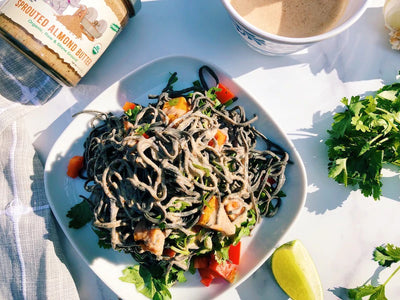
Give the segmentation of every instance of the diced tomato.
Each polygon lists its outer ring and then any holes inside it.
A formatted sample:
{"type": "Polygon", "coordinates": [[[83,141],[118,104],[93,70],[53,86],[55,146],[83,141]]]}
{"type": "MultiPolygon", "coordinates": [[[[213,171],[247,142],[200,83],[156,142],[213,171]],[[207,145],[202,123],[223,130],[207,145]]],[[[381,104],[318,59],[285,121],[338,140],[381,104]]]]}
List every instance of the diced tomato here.
{"type": "Polygon", "coordinates": [[[219,83],[216,87],[220,89],[220,91],[215,92],[215,94],[219,101],[223,104],[224,104],[233,99],[235,96],[230,90],[226,88],[223,84],[219,83]]]}
{"type": "Polygon", "coordinates": [[[240,241],[235,245],[231,245],[229,249],[229,258],[232,263],[236,265],[238,265],[240,262],[241,243],[240,241]]]}
{"type": "Polygon", "coordinates": [[[233,264],[228,261],[226,261],[220,264],[216,261],[214,255],[212,255],[210,261],[210,263],[208,269],[214,273],[214,276],[223,278],[229,282],[231,283],[235,280],[237,270],[237,266],[233,264]]]}
{"type": "Polygon", "coordinates": [[[213,278],[202,278],[200,281],[201,283],[207,287],[210,285],[213,280],[213,278]]]}
{"type": "Polygon", "coordinates": [[[136,106],[137,105],[131,102],[127,102],[123,105],[123,109],[125,112],[131,109],[134,109],[136,106]]]}
{"type": "Polygon", "coordinates": [[[80,172],[83,167],[84,160],[83,156],[75,156],[70,159],[67,170],[67,175],[72,178],[74,178],[78,177],[80,172]]]}
{"type": "MultiPolygon", "coordinates": [[[[193,263],[195,268],[197,268],[201,277],[201,281],[205,286],[209,286],[214,278],[222,278],[226,280],[231,283],[235,280],[236,275],[237,271],[237,265],[232,263],[231,261],[225,261],[220,264],[217,262],[214,255],[208,256],[200,256],[196,257],[193,263]]],[[[240,251],[240,242],[239,247],[235,246],[232,251],[237,252],[235,251],[240,251]]],[[[237,262],[238,262],[237,258],[231,257],[237,262]]]]}
{"type": "Polygon", "coordinates": [[[209,260],[210,260],[209,256],[196,256],[195,258],[194,256],[193,267],[197,269],[203,268],[207,268],[209,265],[209,260]]]}
{"type": "MultiPolygon", "coordinates": [[[[227,138],[226,134],[222,131],[218,129],[217,132],[214,137],[217,142],[218,146],[221,146],[226,142],[227,138]]],[[[214,141],[213,139],[209,141],[208,145],[212,146],[213,147],[215,146],[214,141]]]]}
{"type": "Polygon", "coordinates": [[[215,277],[212,271],[211,271],[207,268],[202,268],[198,269],[199,273],[201,277],[201,278],[200,282],[204,284],[204,285],[208,287],[211,283],[215,277]]]}
{"type": "Polygon", "coordinates": [[[146,139],[150,138],[148,134],[144,133],[143,132],[143,137],[147,138],[146,139]]]}
{"type": "Polygon", "coordinates": [[[173,250],[169,248],[165,248],[163,251],[163,255],[166,256],[170,257],[171,258],[175,256],[176,254],[177,253],[173,250]]]}
{"type": "Polygon", "coordinates": [[[272,185],[276,183],[277,182],[273,179],[275,178],[269,177],[267,180],[268,183],[272,185]]]}

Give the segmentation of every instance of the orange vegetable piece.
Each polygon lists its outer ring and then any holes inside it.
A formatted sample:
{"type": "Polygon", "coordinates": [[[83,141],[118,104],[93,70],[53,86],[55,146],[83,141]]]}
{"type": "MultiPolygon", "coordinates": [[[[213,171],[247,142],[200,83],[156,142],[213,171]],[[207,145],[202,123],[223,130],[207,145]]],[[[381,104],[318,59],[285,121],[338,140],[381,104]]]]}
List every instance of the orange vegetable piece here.
{"type": "Polygon", "coordinates": [[[131,109],[134,109],[136,106],[137,105],[131,102],[126,102],[123,107],[123,109],[125,112],[131,109]]]}
{"type": "MultiPolygon", "coordinates": [[[[217,132],[214,137],[217,142],[217,143],[220,147],[226,142],[227,138],[227,137],[224,132],[218,129],[217,132]]],[[[214,140],[210,140],[208,144],[209,145],[212,147],[216,146],[215,145],[214,140]]]]}
{"type": "Polygon", "coordinates": [[[131,128],[133,128],[133,124],[131,122],[127,121],[123,121],[124,129],[126,131],[127,131],[131,128]]]}
{"type": "Polygon", "coordinates": [[[171,122],[176,119],[188,112],[190,110],[189,105],[185,98],[183,97],[178,97],[170,100],[163,105],[163,109],[162,109],[167,115],[171,122]]]}
{"type": "Polygon", "coordinates": [[[208,202],[208,204],[204,206],[202,213],[198,222],[197,225],[206,226],[211,217],[213,213],[215,213],[218,208],[218,201],[217,197],[213,196],[208,202]]]}
{"type": "Polygon", "coordinates": [[[67,170],[67,175],[72,178],[75,178],[79,176],[80,171],[83,167],[84,160],[83,156],[75,156],[70,159],[67,170]]]}
{"type": "Polygon", "coordinates": [[[215,92],[215,94],[219,101],[223,104],[224,104],[233,99],[235,96],[230,90],[223,85],[224,84],[219,83],[216,87],[220,89],[220,91],[215,92]]]}

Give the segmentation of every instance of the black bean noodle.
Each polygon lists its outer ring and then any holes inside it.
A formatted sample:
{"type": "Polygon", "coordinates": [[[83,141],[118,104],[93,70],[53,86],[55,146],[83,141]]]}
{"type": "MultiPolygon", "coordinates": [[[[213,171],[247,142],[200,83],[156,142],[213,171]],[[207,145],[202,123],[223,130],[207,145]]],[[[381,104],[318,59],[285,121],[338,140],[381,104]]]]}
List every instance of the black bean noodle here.
{"type": "MultiPolygon", "coordinates": [[[[229,109],[222,105],[217,106],[214,100],[206,96],[206,92],[195,86],[181,91],[173,91],[171,81],[157,98],[157,102],[142,108],[133,121],[127,115],[117,116],[96,111],[93,127],[85,143],[84,157],[86,174],[85,188],[90,194],[88,200],[94,212],[93,226],[105,233],[104,240],[115,249],[130,253],[140,262],[146,264],[157,263],[167,268],[175,266],[187,271],[191,256],[210,247],[210,237],[228,235],[206,227],[201,236],[182,243],[179,237],[196,236],[196,228],[204,208],[212,197],[216,197],[220,207],[228,207],[231,200],[240,204],[238,209],[229,211],[230,215],[242,217],[228,219],[237,229],[246,221],[251,210],[258,221],[261,216],[271,217],[277,212],[281,203],[281,189],[285,181],[285,169],[289,159],[288,154],[252,126],[257,116],[248,119],[243,108],[239,105],[229,109]],[[172,248],[178,253],[173,257],[147,250],[140,238],[135,240],[135,230],[142,226],[148,229],[157,228],[162,232],[163,248],[172,248]],[[172,98],[182,95],[187,99],[190,110],[171,122],[163,108],[172,98]],[[218,129],[228,137],[222,147],[216,147],[215,136],[218,129]]],[[[216,218],[228,213],[218,209],[216,218]]]]}

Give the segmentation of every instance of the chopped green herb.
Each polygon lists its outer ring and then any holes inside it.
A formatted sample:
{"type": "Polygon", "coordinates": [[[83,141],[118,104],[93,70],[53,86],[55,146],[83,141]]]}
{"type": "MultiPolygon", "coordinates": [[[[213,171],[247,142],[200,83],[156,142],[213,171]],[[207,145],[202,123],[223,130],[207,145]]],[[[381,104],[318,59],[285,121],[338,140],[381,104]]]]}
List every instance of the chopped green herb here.
{"type": "Polygon", "coordinates": [[[132,267],[128,267],[123,270],[123,276],[119,277],[121,281],[135,284],[137,291],[138,291],[147,297],[151,299],[161,299],[166,300],[171,299],[171,295],[166,284],[161,280],[154,277],[147,268],[139,265],[136,265],[132,267]]]}
{"type": "Polygon", "coordinates": [[[134,123],[136,119],[137,114],[141,111],[142,107],[140,105],[136,105],[135,108],[127,110],[125,113],[125,116],[126,114],[129,118],[129,121],[132,123],[134,123]]]}
{"type": "Polygon", "coordinates": [[[68,212],[66,216],[71,219],[69,223],[69,227],[72,228],[78,229],[82,227],[91,221],[93,217],[93,213],[90,207],[88,202],[84,199],[83,201],[77,204],[71,208],[68,212]]]}
{"type": "Polygon", "coordinates": [[[335,114],[331,130],[328,130],[329,138],[326,142],[328,149],[329,165],[328,163],[329,176],[336,181],[345,185],[358,186],[366,197],[372,195],[375,200],[380,200],[382,183],[382,168],[384,164],[400,165],[400,83],[385,86],[378,90],[374,96],[367,96],[362,99],[358,96],[342,99],[342,103],[346,106],[346,110],[335,114]]]}
{"type": "Polygon", "coordinates": [[[179,99],[178,98],[174,98],[170,100],[169,99],[168,104],[171,106],[175,106],[179,103],[179,99]]]}
{"type": "Polygon", "coordinates": [[[108,249],[112,248],[111,243],[111,236],[109,232],[110,231],[102,230],[97,230],[93,228],[93,230],[96,234],[98,237],[98,244],[100,248],[108,249]]]}
{"type": "Polygon", "coordinates": [[[249,210],[248,213],[248,219],[247,221],[242,223],[241,226],[236,229],[236,232],[234,237],[233,242],[234,245],[238,243],[243,236],[249,236],[253,227],[255,226],[256,222],[256,215],[254,211],[255,210],[249,210]]]}
{"type": "Polygon", "coordinates": [[[138,127],[135,132],[140,135],[142,135],[148,131],[151,125],[150,124],[146,124],[142,126],[140,126],[138,127]]]}

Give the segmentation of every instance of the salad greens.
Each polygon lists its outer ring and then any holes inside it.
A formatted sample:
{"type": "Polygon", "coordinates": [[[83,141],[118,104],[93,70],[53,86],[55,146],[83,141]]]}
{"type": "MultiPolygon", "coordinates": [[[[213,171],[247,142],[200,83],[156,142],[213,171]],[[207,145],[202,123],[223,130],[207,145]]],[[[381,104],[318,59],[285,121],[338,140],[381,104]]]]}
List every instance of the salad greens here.
{"type": "MultiPolygon", "coordinates": [[[[385,288],[387,284],[394,275],[400,270],[400,266],[398,266],[384,283],[376,286],[369,284],[365,284],[361,286],[348,290],[348,295],[350,299],[360,300],[364,297],[369,296],[369,300],[387,300],[385,293],[385,288]]],[[[386,267],[390,267],[392,263],[396,263],[400,261],[400,248],[395,246],[392,244],[387,244],[387,245],[376,247],[373,253],[373,259],[378,262],[380,266],[386,267]]]]}
{"type": "Polygon", "coordinates": [[[172,286],[176,281],[181,282],[186,282],[183,270],[178,270],[174,268],[169,274],[175,278],[163,278],[159,276],[146,267],[138,265],[128,267],[123,270],[123,276],[120,277],[120,280],[126,282],[135,284],[137,291],[138,291],[150,299],[157,300],[161,299],[168,300],[172,298],[168,288],[172,286]]]}
{"type": "Polygon", "coordinates": [[[380,199],[382,183],[382,167],[385,163],[400,166],[400,83],[396,83],[382,87],[375,94],[364,97],[354,96],[349,99],[343,98],[341,102],[346,106],[346,110],[335,114],[331,130],[328,130],[329,138],[326,142],[328,149],[329,165],[328,163],[329,176],[339,183],[359,187],[364,196],[372,196],[376,200],[380,199]]]}

